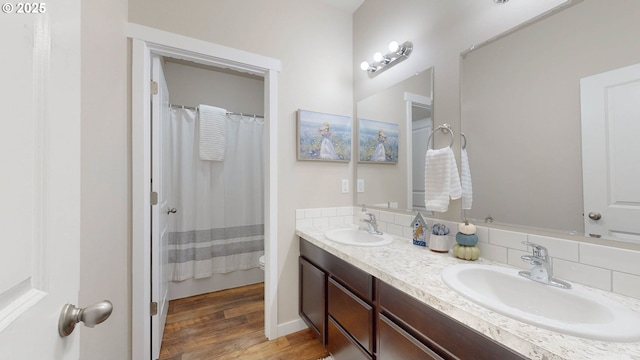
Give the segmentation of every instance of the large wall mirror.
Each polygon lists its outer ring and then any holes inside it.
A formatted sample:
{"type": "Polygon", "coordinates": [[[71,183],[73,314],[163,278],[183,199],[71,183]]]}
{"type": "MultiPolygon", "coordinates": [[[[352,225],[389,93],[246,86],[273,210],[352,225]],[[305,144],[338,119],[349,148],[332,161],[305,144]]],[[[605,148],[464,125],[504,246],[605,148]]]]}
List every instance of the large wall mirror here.
{"type": "Polygon", "coordinates": [[[429,68],[386,89],[359,101],[356,110],[356,124],[359,128],[356,144],[361,151],[356,152],[357,167],[356,198],[357,204],[377,207],[405,209],[413,208],[414,197],[418,202],[424,200],[418,195],[414,196],[412,184],[416,184],[419,191],[423,187],[424,165],[424,155],[426,151],[426,140],[433,126],[432,111],[433,68],[429,68]],[[380,143],[388,143],[389,149],[397,145],[397,153],[387,155],[387,161],[374,159],[370,154],[375,154],[378,144],[367,135],[375,129],[375,136],[381,130],[380,143]],[[363,125],[371,123],[379,125],[380,129],[375,128],[367,129],[363,125]],[[411,141],[415,138],[423,139],[423,141],[411,141]],[[415,157],[414,154],[423,154],[415,157]],[[390,129],[388,134],[386,128],[390,129]]]}
{"type": "MultiPolygon", "coordinates": [[[[596,140],[582,137],[581,112],[581,79],[631,65],[640,62],[638,39],[640,32],[640,3],[636,0],[586,0],[462,55],[461,96],[462,130],[466,136],[473,183],[473,207],[462,215],[479,223],[489,221],[521,227],[547,229],[555,232],[585,234],[585,221],[589,224],[588,214],[600,209],[584,209],[585,198],[593,195],[590,190],[583,191],[583,147],[595,146],[596,140]]],[[[629,197],[628,207],[640,205],[640,153],[636,144],[636,153],[627,153],[628,164],[617,164],[630,167],[628,181],[635,182],[626,186],[629,197]]],[[[640,241],[630,234],[628,238],[616,238],[625,241],[640,241]]],[[[617,146],[620,140],[610,139],[609,146],[617,146]]],[[[603,147],[594,151],[604,153],[612,149],[603,147]]],[[[629,133],[629,137],[637,137],[640,133],[629,133]]],[[[593,234],[608,237],[612,234],[593,234]]],[[[638,124],[628,129],[639,129],[638,124]]],[[[603,217],[600,221],[612,221],[603,217]]]]}

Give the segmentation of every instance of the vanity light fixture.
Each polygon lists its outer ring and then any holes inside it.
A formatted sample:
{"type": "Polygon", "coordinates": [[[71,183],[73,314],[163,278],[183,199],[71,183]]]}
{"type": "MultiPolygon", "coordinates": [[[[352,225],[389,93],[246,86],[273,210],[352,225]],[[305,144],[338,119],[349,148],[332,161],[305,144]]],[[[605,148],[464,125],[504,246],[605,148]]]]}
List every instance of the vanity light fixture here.
{"type": "Polygon", "coordinates": [[[372,78],[398,63],[403,61],[409,57],[413,49],[413,44],[409,41],[399,44],[393,40],[389,45],[389,52],[383,55],[382,53],[378,52],[374,54],[373,58],[374,62],[370,63],[366,61],[363,61],[360,66],[363,71],[367,71],[369,77],[372,78]]]}
{"type": "Polygon", "coordinates": [[[494,2],[501,4],[508,2],[510,0],[494,0],[494,2]]]}

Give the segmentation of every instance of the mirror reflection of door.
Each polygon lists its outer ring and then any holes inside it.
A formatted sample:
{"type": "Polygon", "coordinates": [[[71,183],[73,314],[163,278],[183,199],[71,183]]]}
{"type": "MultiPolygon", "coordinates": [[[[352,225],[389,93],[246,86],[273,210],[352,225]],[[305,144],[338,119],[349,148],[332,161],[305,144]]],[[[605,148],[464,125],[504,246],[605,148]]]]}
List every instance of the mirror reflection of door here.
{"type": "Polygon", "coordinates": [[[640,201],[640,164],[637,160],[637,154],[640,154],[640,143],[637,138],[640,131],[640,64],[626,67],[581,79],[581,103],[583,166],[584,208],[585,233],[595,237],[606,237],[623,241],[640,242],[640,201]]]}
{"type": "Polygon", "coordinates": [[[427,97],[406,93],[405,97],[408,107],[408,124],[411,124],[411,166],[409,178],[411,182],[408,187],[410,193],[408,197],[408,208],[414,210],[421,211],[425,211],[424,196],[425,156],[428,146],[426,142],[433,128],[432,109],[432,100],[427,97]]]}

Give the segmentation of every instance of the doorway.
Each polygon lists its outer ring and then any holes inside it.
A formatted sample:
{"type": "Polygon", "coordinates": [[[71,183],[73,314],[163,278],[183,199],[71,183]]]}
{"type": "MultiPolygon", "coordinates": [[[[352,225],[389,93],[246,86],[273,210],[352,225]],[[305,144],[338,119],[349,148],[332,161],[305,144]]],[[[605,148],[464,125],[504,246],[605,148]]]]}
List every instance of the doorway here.
{"type": "Polygon", "coordinates": [[[265,279],[265,336],[270,339],[277,339],[277,219],[278,215],[276,203],[277,195],[277,84],[280,61],[255,54],[130,23],[127,31],[132,41],[132,229],[132,357],[136,359],[151,359],[151,318],[153,300],[151,296],[151,233],[151,182],[150,166],[151,156],[150,110],[151,82],[150,75],[151,57],[155,55],[174,58],[209,66],[222,67],[259,76],[264,79],[264,111],[266,131],[265,198],[264,211],[265,279]]]}
{"type": "Polygon", "coordinates": [[[424,203],[424,175],[425,155],[429,144],[423,140],[428,138],[433,128],[432,107],[432,98],[412,93],[405,92],[406,109],[407,143],[407,154],[408,160],[407,179],[408,183],[407,208],[425,213],[426,209],[424,203]]]}

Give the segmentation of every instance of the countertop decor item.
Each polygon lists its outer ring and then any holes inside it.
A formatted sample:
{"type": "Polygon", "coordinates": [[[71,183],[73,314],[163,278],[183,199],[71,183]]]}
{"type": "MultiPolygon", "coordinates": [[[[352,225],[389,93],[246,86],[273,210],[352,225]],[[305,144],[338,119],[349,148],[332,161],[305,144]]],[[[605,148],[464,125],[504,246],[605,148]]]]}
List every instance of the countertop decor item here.
{"type": "Polygon", "coordinates": [[[437,223],[432,226],[432,233],[429,240],[429,247],[431,251],[437,252],[441,252],[445,253],[449,251],[449,237],[448,235],[450,231],[448,227],[443,224],[437,223]]]}
{"type": "Polygon", "coordinates": [[[428,225],[426,221],[420,213],[418,213],[412,222],[411,225],[413,232],[413,244],[416,245],[426,247],[427,245],[427,241],[428,225]]]}
{"type": "Polygon", "coordinates": [[[478,237],[476,233],[476,227],[467,220],[466,220],[458,225],[458,232],[456,235],[456,243],[453,248],[453,255],[458,258],[466,260],[477,260],[480,255],[480,249],[476,245],[478,242],[478,237]]]}

